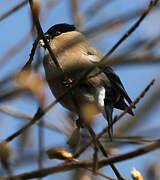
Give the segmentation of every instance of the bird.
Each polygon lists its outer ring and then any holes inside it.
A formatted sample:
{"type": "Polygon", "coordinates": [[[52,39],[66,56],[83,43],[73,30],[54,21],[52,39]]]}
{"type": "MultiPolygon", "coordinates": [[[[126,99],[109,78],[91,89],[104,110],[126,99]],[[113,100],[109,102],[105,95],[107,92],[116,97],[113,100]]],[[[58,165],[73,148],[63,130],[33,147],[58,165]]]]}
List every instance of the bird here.
{"type": "MultiPolygon", "coordinates": [[[[61,24],[55,24],[44,33],[44,35],[50,46],[57,60],[59,67],[57,67],[50,55],[48,50],[42,38],[39,42],[41,46],[45,48],[43,63],[46,79],[51,90],[53,95],[57,98],[81,75],[83,71],[90,67],[95,66],[91,72],[86,76],[85,80],[79,82],[77,86],[69,93],[62,98],[60,102],[64,107],[75,114],[79,115],[79,109],[83,104],[88,103],[95,103],[99,110],[97,113],[102,113],[109,125],[108,134],[111,139],[113,135],[112,123],[113,119],[113,111],[116,107],[116,109],[125,110],[132,102],[125,89],[119,77],[110,66],[106,66],[101,72],[100,70],[100,66],[96,66],[102,60],[103,56],[98,50],[89,43],[85,37],[74,25],[70,24],[63,23],[61,24]]],[[[130,115],[135,116],[131,108],[128,112],[130,115]]],[[[82,121],[78,123],[78,125],[83,127],[82,121]]]]}

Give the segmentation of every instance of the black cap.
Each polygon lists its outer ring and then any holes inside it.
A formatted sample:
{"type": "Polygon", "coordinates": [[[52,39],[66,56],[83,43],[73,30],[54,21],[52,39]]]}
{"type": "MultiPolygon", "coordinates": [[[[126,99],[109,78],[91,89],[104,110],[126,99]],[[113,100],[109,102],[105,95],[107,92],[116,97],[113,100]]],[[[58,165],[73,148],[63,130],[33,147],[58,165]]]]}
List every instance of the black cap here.
{"type": "Polygon", "coordinates": [[[46,35],[50,37],[50,38],[54,38],[54,37],[66,32],[72,31],[76,30],[75,26],[73,25],[62,23],[64,24],[57,24],[48,29],[46,33],[44,34],[46,35]]]}

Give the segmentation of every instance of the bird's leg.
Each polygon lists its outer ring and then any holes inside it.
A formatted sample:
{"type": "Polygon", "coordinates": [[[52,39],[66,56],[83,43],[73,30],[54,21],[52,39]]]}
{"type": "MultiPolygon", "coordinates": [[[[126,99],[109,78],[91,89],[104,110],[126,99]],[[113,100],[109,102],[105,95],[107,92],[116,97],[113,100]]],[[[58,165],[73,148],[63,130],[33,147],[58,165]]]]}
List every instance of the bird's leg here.
{"type": "MultiPolygon", "coordinates": [[[[75,98],[74,94],[71,95],[73,95],[72,97],[76,107],[77,108],[77,112],[79,112],[79,116],[78,123],[80,122],[81,125],[83,123],[84,125],[88,130],[93,140],[94,145],[95,147],[95,151],[98,151],[98,146],[104,156],[108,158],[109,157],[106,151],[101,143],[97,138],[96,140],[96,135],[94,131],[91,126],[87,123],[85,123],[85,122],[81,116],[80,111],[80,106],[77,101],[76,96],[75,98]]],[[[123,176],[120,173],[116,167],[112,162],[110,165],[110,166],[114,172],[118,179],[119,180],[124,180],[123,176]]],[[[96,162],[97,161],[97,155],[95,159],[94,157],[94,161],[96,162]]],[[[95,164],[95,167],[93,167],[93,170],[96,170],[96,163],[95,164]]]]}
{"type": "Polygon", "coordinates": [[[85,123],[85,122],[81,116],[80,109],[80,105],[77,100],[77,99],[73,93],[72,94],[73,101],[77,110],[77,113],[79,117],[76,121],[77,127],[82,128],[80,127],[84,127],[85,126],[88,130],[90,134],[93,139],[96,155],[94,158],[94,163],[95,161],[93,168],[93,172],[97,171],[96,170],[97,164],[97,157],[98,149],[97,140],[95,138],[96,136],[94,132],[88,123],[85,123]],[[84,126],[83,125],[84,123],[84,126]]]}

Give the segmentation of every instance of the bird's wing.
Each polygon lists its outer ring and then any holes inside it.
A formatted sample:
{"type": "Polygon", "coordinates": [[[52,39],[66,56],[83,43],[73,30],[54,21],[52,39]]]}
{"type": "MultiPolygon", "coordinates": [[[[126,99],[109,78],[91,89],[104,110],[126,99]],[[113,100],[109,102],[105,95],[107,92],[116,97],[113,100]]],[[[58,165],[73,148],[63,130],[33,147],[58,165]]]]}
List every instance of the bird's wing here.
{"type": "Polygon", "coordinates": [[[116,74],[111,67],[107,66],[104,71],[104,72],[108,77],[111,82],[120,90],[124,97],[130,105],[132,103],[132,101],[128,95],[120,79],[116,74]]]}
{"type": "MultiPolygon", "coordinates": [[[[112,138],[113,131],[112,124],[112,118],[113,108],[118,108],[116,109],[124,110],[124,109],[129,106],[125,103],[124,98],[130,105],[132,102],[132,101],[128,95],[120,79],[112,69],[112,68],[108,66],[104,69],[105,70],[96,76],[93,75],[98,73],[100,67],[95,68],[89,75],[89,77],[93,77],[88,79],[87,78],[88,83],[95,87],[96,88],[103,86],[105,90],[104,101],[104,108],[106,116],[106,118],[110,127],[108,130],[108,133],[111,140],[112,138]]],[[[86,58],[87,62],[89,60],[94,64],[99,62],[103,57],[97,49],[92,46],[88,45],[90,46],[86,47],[87,50],[86,55],[87,53],[86,58]]],[[[131,109],[127,112],[132,115],[134,115],[131,109]]]]}

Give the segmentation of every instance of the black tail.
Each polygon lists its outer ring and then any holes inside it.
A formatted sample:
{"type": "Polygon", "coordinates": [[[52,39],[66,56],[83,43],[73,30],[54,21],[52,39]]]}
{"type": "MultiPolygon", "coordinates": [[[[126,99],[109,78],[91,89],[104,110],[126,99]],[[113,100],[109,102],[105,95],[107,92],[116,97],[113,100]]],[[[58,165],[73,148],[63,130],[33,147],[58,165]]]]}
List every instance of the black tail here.
{"type": "MultiPolygon", "coordinates": [[[[108,134],[111,140],[112,140],[113,132],[113,128],[111,124],[112,124],[112,118],[113,108],[116,108],[121,110],[125,110],[126,106],[127,108],[128,106],[125,101],[126,100],[130,105],[132,102],[132,101],[125,90],[124,86],[123,85],[120,80],[120,79],[114,72],[111,67],[106,67],[106,68],[104,71],[104,72],[107,76],[110,82],[110,83],[105,85],[105,92],[104,107],[109,127],[108,132],[108,134]]],[[[134,115],[134,114],[131,108],[128,112],[130,115],[134,115]]]]}
{"type": "Polygon", "coordinates": [[[112,119],[113,107],[112,103],[111,102],[107,102],[107,100],[105,97],[104,101],[105,111],[108,124],[109,128],[108,129],[108,134],[111,141],[112,141],[113,133],[112,119]]]}
{"type": "MultiPolygon", "coordinates": [[[[104,71],[104,72],[107,76],[114,87],[115,91],[116,91],[120,94],[118,95],[121,95],[121,99],[123,96],[123,100],[124,102],[124,97],[128,103],[129,104],[133,103],[132,102],[132,101],[128,95],[120,79],[116,74],[111,67],[107,66],[104,71]]],[[[125,110],[122,108],[122,109],[120,108],[117,109],[125,110]]],[[[132,116],[133,111],[132,113],[130,113],[132,116]]],[[[132,107],[135,108],[135,107],[136,106],[132,107]]],[[[126,105],[125,107],[127,107],[126,105]]]]}
{"type": "MultiPolygon", "coordinates": [[[[128,106],[125,102],[123,97],[122,95],[118,102],[117,101],[114,105],[114,107],[121,110],[125,110],[127,106],[128,108],[128,106]]],[[[130,115],[134,116],[134,114],[131,108],[128,112],[130,115]]]]}

